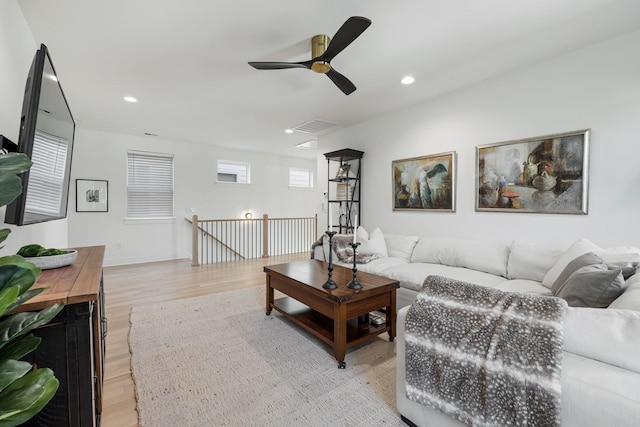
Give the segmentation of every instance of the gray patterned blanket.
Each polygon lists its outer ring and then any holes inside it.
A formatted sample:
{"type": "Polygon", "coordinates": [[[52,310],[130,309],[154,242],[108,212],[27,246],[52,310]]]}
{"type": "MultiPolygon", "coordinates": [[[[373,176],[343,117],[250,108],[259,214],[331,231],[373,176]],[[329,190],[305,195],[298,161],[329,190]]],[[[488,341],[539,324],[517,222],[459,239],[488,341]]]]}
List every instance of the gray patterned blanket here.
{"type": "Polygon", "coordinates": [[[563,333],[562,322],[567,306],[564,300],[557,298],[504,292],[439,276],[429,276],[406,316],[406,394],[409,399],[439,410],[468,425],[477,426],[561,426],[560,406],[563,333]]]}
{"type": "MultiPolygon", "coordinates": [[[[349,245],[353,240],[353,235],[335,235],[332,240],[332,247],[339,260],[346,263],[353,263],[353,248],[349,245]]],[[[365,254],[357,252],[356,255],[356,264],[365,264],[380,257],[380,255],[374,254],[365,254]]],[[[311,251],[311,259],[314,259],[314,253],[315,247],[323,245],[323,240],[327,238],[325,234],[312,244],[311,251]]],[[[333,261],[337,261],[335,258],[333,261]]]]}

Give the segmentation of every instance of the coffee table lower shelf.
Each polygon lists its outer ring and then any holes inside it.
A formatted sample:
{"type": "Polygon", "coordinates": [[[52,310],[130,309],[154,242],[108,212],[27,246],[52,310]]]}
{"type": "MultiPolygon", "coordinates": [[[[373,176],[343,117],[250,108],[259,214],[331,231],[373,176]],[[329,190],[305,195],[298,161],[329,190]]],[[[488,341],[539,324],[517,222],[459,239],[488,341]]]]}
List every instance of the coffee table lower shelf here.
{"type": "MultiPolygon", "coordinates": [[[[335,346],[334,331],[334,320],[312,309],[306,305],[290,297],[282,297],[274,300],[272,308],[276,310],[295,323],[333,348],[335,346]]],[[[385,324],[379,325],[375,325],[367,323],[359,323],[357,318],[347,320],[347,336],[346,347],[348,348],[370,339],[374,336],[390,331],[391,327],[385,324]]]]}

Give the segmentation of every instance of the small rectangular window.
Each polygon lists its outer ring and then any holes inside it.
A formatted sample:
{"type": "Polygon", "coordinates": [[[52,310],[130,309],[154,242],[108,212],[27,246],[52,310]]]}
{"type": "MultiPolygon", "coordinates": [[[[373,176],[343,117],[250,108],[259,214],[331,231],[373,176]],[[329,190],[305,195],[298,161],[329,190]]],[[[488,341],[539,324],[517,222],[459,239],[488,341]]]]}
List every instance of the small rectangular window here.
{"type": "Polygon", "coordinates": [[[294,168],[290,168],[289,177],[289,186],[297,188],[313,188],[313,171],[306,169],[294,168]]]}
{"type": "Polygon", "coordinates": [[[129,151],[127,169],[127,218],[170,218],[174,216],[173,206],[174,192],[174,163],[172,154],[133,151],[129,151]]]}
{"type": "Polygon", "coordinates": [[[217,182],[228,182],[246,184],[250,184],[251,180],[250,171],[250,164],[245,162],[230,161],[224,160],[218,160],[217,167],[217,182]]]}

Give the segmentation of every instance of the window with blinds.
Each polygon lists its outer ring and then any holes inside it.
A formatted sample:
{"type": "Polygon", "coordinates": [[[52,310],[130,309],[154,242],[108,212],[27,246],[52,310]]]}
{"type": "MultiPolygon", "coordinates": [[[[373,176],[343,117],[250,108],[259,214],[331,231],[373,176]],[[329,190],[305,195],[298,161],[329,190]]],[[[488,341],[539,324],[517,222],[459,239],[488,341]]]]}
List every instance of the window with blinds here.
{"type": "Polygon", "coordinates": [[[302,188],[313,188],[313,171],[306,169],[294,168],[290,168],[289,173],[289,187],[302,188]]]}
{"type": "Polygon", "coordinates": [[[224,160],[218,160],[217,167],[217,182],[230,182],[235,183],[250,184],[251,180],[250,168],[250,164],[245,162],[230,161],[224,160]]]}
{"type": "Polygon", "coordinates": [[[63,206],[63,195],[67,192],[64,187],[65,169],[65,164],[67,157],[68,140],[60,137],[36,130],[31,158],[33,164],[29,172],[29,190],[26,197],[25,212],[57,216],[62,215],[61,209],[66,206],[66,200],[63,206]]]}
{"type": "Polygon", "coordinates": [[[174,216],[173,207],[174,177],[174,168],[173,155],[160,153],[129,151],[127,169],[127,218],[170,218],[174,216]]]}

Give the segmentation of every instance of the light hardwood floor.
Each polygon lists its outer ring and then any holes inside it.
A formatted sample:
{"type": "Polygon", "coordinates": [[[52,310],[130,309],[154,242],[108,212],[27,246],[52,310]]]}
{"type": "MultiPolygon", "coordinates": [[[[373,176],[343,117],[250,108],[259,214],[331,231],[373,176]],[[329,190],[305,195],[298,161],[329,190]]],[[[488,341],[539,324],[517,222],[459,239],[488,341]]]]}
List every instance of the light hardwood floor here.
{"type": "Polygon", "coordinates": [[[138,426],[134,385],[130,370],[130,356],[128,342],[130,310],[133,306],[146,305],[164,301],[193,297],[243,288],[265,286],[263,266],[310,258],[308,253],[298,254],[193,267],[187,259],[161,262],[109,267],[104,267],[105,310],[108,321],[108,332],[106,340],[105,376],[101,426],[106,427],[123,427],[138,426]]]}

